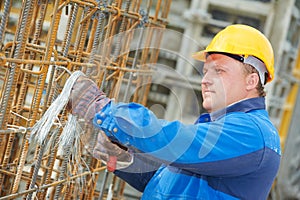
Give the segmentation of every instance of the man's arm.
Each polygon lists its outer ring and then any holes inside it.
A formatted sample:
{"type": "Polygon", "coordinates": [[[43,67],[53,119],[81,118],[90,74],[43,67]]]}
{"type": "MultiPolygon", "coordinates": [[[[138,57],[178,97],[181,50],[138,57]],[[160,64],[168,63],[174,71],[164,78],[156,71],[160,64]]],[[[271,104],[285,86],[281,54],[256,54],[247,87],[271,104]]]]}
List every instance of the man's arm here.
{"type": "Polygon", "coordinates": [[[161,162],[149,156],[146,156],[146,154],[137,153],[133,153],[133,157],[134,159],[132,164],[126,168],[125,169],[117,170],[113,173],[125,181],[130,185],[136,189],[141,192],[143,192],[146,186],[152,177],[156,172],[157,170],[162,164],[161,162]]]}
{"type": "Polygon", "coordinates": [[[149,110],[141,105],[133,103],[128,104],[120,103],[110,103],[103,108],[101,112],[97,113],[94,119],[94,124],[103,130],[109,136],[115,137],[119,142],[128,147],[133,146],[141,151],[164,161],[164,163],[176,166],[196,173],[210,175],[224,175],[238,173],[248,173],[258,166],[262,158],[264,143],[258,127],[245,113],[239,113],[215,122],[205,123],[194,125],[185,125],[177,121],[171,122],[159,119],[149,110]],[[239,164],[233,167],[232,163],[239,164]]]}

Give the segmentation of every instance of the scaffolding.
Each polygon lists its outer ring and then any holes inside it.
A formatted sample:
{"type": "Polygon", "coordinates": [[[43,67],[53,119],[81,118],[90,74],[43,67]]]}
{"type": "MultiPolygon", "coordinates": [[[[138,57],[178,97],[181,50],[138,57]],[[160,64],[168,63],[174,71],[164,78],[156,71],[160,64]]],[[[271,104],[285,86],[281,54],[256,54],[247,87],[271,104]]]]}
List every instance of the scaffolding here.
{"type": "MultiPolygon", "coordinates": [[[[18,1],[6,0],[1,4],[0,39],[0,86],[1,90],[0,115],[0,199],[92,199],[96,198],[101,199],[109,195],[114,199],[121,199],[124,195],[125,183],[115,177],[109,182],[103,165],[83,149],[80,154],[84,163],[79,167],[78,163],[69,162],[69,150],[59,151],[57,144],[62,129],[59,125],[51,131],[51,139],[44,144],[32,147],[28,139],[32,128],[60,93],[67,79],[73,71],[80,70],[97,83],[99,87],[111,98],[125,102],[132,101],[146,105],[152,74],[152,69],[149,63],[156,63],[159,53],[160,42],[167,23],[167,18],[170,8],[171,0],[144,1],[140,0],[117,0],[113,1],[77,0],[30,0],[18,1]]],[[[65,124],[67,116],[63,110],[58,120],[60,124],[65,124]]]]}

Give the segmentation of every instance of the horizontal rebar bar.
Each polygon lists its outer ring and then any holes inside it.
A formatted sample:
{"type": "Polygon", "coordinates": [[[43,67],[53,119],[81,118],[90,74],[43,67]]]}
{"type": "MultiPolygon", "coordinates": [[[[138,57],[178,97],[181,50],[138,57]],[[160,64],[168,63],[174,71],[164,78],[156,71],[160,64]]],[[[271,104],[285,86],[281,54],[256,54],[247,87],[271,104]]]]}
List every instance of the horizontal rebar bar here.
{"type": "MultiPolygon", "coordinates": [[[[1,108],[0,147],[0,199],[12,199],[20,197],[32,199],[36,191],[38,199],[54,199],[64,192],[66,199],[90,200],[107,196],[106,190],[102,189],[100,195],[95,186],[104,180],[98,173],[107,167],[101,167],[101,161],[97,160],[83,148],[86,144],[78,140],[78,158],[68,154],[63,155],[58,144],[66,121],[68,112],[64,109],[51,125],[51,130],[58,129],[57,134],[49,134],[42,151],[35,141],[29,140],[32,128],[62,91],[67,80],[74,71],[79,70],[83,72],[97,83],[100,89],[103,89],[107,96],[118,101],[122,95],[129,98],[131,89],[135,89],[134,97],[142,96],[133,100],[138,103],[143,103],[139,99],[147,100],[148,91],[142,80],[153,75],[157,71],[154,67],[158,58],[157,54],[159,46],[151,46],[151,40],[155,39],[154,43],[159,43],[160,38],[154,38],[145,31],[138,41],[141,45],[130,45],[137,43],[135,33],[139,33],[141,23],[144,28],[156,28],[160,30],[166,27],[168,10],[171,0],[160,0],[156,2],[147,0],[84,0],[25,0],[15,8],[16,4],[12,4],[8,14],[4,16],[8,21],[2,21],[0,43],[0,73],[1,87],[0,98],[1,108]],[[80,177],[87,184],[73,183],[75,179],[80,177]],[[81,195],[75,197],[76,191],[82,191],[81,195]],[[18,19],[10,16],[20,15],[18,19]],[[155,12],[154,17],[149,13],[155,12]],[[146,13],[140,12],[147,9],[146,13]],[[158,49],[151,52],[152,48],[158,49]],[[21,183],[26,187],[20,187],[21,183]]],[[[123,192],[125,185],[115,188],[119,198],[123,192]]],[[[5,13],[9,10],[7,4],[10,0],[6,0],[5,13]]],[[[117,181],[109,182],[106,184],[117,184],[117,181]]],[[[104,184],[103,188],[108,186],[104,184]]]]}
{"type": "MultiPolygon", "coordinates": [[[[62,184],[70,181],[80,177],[89,175],[93,175],[101,171],[104,171],[106,168],[106,166],[104,166],[93,170],[92,172],[88,171],[80,174],[69,177],[63,180],[53,182],[49,184],[44,185],[39,187],[37,186],[36,188],[25,190],[24,191],[13,194],[8,195],[6,196],[0,197],[0,200],[3,200],[16,198],[26,194],[31,193],[38,191],[39,191],[62,184]]],[[[1,173],[1,168],[0,171],[1,173]]]]}

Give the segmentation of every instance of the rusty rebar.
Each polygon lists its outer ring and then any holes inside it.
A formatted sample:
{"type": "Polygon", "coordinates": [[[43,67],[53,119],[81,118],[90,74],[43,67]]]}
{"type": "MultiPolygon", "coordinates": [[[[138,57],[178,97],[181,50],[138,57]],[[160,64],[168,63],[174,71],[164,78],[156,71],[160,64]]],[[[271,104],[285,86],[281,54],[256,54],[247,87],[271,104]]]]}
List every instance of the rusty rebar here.
{"type": "Polygon", "coordinates": [[[0,27],[0,49],[2,46],[5,34],[5,29],[7,25],[9,17],[9,11],[11,6],[12,0],[5,0],[4,5],[4,10],[1,18],[0,27]]]}
{"type": "Polygon", "coordinates": [[[56,186],[60,184],[67,183],[65,182],[71,181],[80,177],[84,176],[98,173],[104,170],[105,170],[106,166],[105,166],[98,168],[91,171],[84,172],[80,174],[78,174],[63,180],[53,182],[42,186],[30,189],[25,190],[17,193],[15,194],[11,194],[4,196],[0,197],[0,200],[4,200],[13,199],[24,195],[38,191],[41,191],[48,188],[56,186]]]}
{"type": "MultiPolygon", "coordinates": [[[[19,68],[16,64],[12,63],[8,71],[9,74],[6,81],[5,86],[5,90],[3,94],[1,103],[0,120],[0,127],[5,128],[9,115],[11,107],[13,93],[16,87],[17,81],[19,74],[19,68]]],[[[35,1],[28,0],[23,3],[24,7],[22,14],[21,21],[20,25],[16,34],[16,39],[17,43],[12,53],[13,57],[20,59],[23,55],[25,51],[25,47],[28,36],[31,19],[33,7],[35,1]]],[[[5,165],[9,162],[10,154],[10,150],[12,146],[12,142],[14,138],[14,135],[10,135],[7,141],[7,148],[4,159],[3,158],[2,164],[5,165]]],[[[3,177],[0,173],[0,184],[2,185],[3,181],[3,177]]],[[[16,178],[20,179],[20,176],[16,176],[16,178]]]]}
{"type": "MultiPolygon", "coordinates": [[[[165,28],[171,0],[154,1],[136,0],[131,1],[127,0],[89,0],[85,1],[77,0],[55,0],[50,3],[46,0],[24,0],[18,13],[17,26],[13,27],[7,22],[11,20],[10,13],[15,12],[16,8],[10,10],[12,0],[5,0],[3,9],[3,13],[0,26],[0,42],[3,46],[0,50],[1,79],[4,83],[1,93],[0,116],[0,177],[1,199],[25,198],[32,199],[35,193],[37,199],[57,199],[63,190],[66,199],[95,199],[107,196],[106,190],[97,191],[96,185],[102,182],[107,189],[107,184],[113,184],[112,188],[116,191],[113,198],[122,198],[125,184],[118,181],[117,177],[113,177],[113,182],[107,182],[98,174],[104,172],[100,161],[95,160],[90,154],[82,149],[78,155],[87,164],[80,168],[78,163],[69,161],[72,160],[67,148],[63,155],[59,151],[57,143],[62,132],[62,127],[50,133],[51,139],[42,145],[30,146],[28,138],[32,127],[56,98],[59,94],[71,72],[75,70],[82,70],[98,84],[100,88],[106,92],[109,97],[113,97],[117,100],[128,101],[133,90],[133,101],[145,104],[149,90],[149,85],[153,71],[147,63],[156,63],[159,50],[149,50],[152,41],[158,47],[162,36],[147,28],[165,28]],[[62,26],[61,19],[62,9],[70,6],[67,25],[64,33],[58,31],[62,26]],[[12,34],[5,29],[15,30],[14,40],[9,42],[4,40],[5,34],[12,34]],[[137,26],[144,24],[145,30],[141,32],[136,31],[137,26]],[[155,9],[154,17],[149,15],[151,8],[155,9]],[[137,44],[132,55],[132,41],[137,44]],[[58,39],[58,34],[65,34],[62,41],[58,39]],[[86,187],[84,188],[78,177],[84,182],[86,187]],[[146,10],[146,15],[139,11],[146,10]],[[74,196],[77,191],[82,193],[74,196]],[[134,33],[141,33],[135,37],[134,33]],[[95,170],[101,167],[101,171],[95,170]],[[8,180],[4,182],[4,178],[8,180]]],[[[66,117],[65,109],[59,116],[58,122],[64,125],[66,117]]]]}

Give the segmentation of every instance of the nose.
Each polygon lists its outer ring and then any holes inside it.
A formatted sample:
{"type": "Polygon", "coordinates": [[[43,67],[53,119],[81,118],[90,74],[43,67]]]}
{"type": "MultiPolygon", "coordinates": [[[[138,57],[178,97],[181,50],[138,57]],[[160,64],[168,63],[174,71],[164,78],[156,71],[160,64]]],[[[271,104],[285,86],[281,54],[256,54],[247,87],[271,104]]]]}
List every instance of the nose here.
{"type": "Polygon", "coordinates": [[[201,84],[204,85],[211,84],[211,79],[212,81],[211,76],[211,75],[208,69],[204,74],[203,72],[202,81],[201,79],[201,84]]]}

